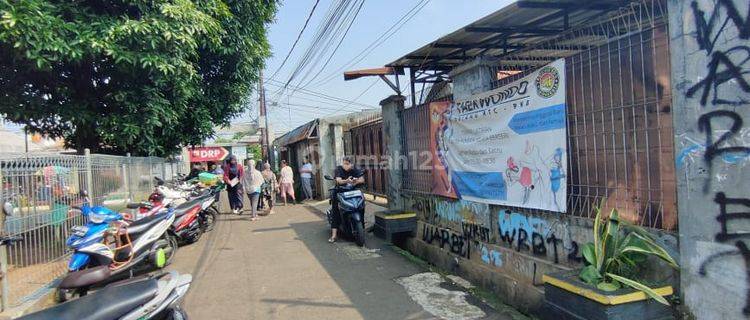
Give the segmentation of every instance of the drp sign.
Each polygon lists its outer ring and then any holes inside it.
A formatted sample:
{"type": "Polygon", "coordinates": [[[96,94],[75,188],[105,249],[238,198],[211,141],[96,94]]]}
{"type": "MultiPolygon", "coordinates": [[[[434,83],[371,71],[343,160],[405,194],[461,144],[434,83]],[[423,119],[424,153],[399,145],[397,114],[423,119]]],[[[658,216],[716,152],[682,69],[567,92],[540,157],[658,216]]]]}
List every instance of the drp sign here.
{"type": "Polygon", "coordinates": [[[190,162],[220,161],[226,158],[229,153],[224,147],[195,147],[195,148],[189,148],[190,162]]]}

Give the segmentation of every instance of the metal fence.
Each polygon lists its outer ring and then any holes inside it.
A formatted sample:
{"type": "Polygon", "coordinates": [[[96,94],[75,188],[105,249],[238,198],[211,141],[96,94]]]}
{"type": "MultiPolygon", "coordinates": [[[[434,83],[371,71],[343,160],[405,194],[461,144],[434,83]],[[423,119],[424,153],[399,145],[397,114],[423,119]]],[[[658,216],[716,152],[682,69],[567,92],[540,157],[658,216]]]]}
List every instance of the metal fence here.
{"type": "MultiPolygon", "coordinates": [[[[674,151],[672,140],[671,91],[666,6],[663,0],[644,0],[635,2],[602,21],[566,32],[553,39],[517,51],[519,56],[529,59],[527,53],[538,48],[551,52],[551,56],[539,56],[536,64],[528,64],[526,68],[505,65],[502,60],[493,71],[499,77],[491,83],[492,88],[500,87],[522,77],[557,58],[566,58],[568,154],[568,214],[585,217],[593,217],[594,207],[606,199],[605,207],[621,209],[621,216],[649,227],[672,230],[677,227],[674,151]],[[588,48],[565,56],[553,56],[572,48],[588,48]]],[[[429,117],[427,105],[422,104],[403,111],[404,144],[407,154],[421,155],[429,150],[429,117]]],[[[415,193],[429,193],[431,189],[431,174],[429,170],[410,166],[404,173],[404,189],[415,193]]],[[[512,53],[501,58],[512,62],[516,58],[512,53]]]]}
{"type": "Polygon", "coordinates": [[[130,157],[102,155],[21,154],[0,154],[0,177],[2,202],[9,211],[2,226],[4,234],[22,237],[22,241],[0,250],[0,258],[7,268],[2,279],[2,308],[6,308],[20,305],[36,297],[57,278],[66,272],[68,252],[65,243],[72,226],[86,223],[79,212],[70,210],[71,206],[81,204],[83,198],[82,191],[86,190],[95,204],[101,204],[120,211],[131,199],[138,200],[146,198],[153,184],[153,177],[170,178],[179,173],[182,167],[179,163],[170,163],[161,158],[149,157],[130,157]]]}
{"type": "MultiPolygon", "coordinates": [[[[618,208],[624,217],[648,227],[673,230],[677,227],[676,194],[671,106],[671,85],[666,3],[662,0],[642,0],[630,4],[606,20],[569,31],[552,40],[527,48],[528,52],[540,46],[553,52],[575,46],[589,48],[566,58],[568,154],[568,214],[592,218],[593,208],[604,200],[606,208],[618,208]]],[[[531,72],[533,68],[493,83],[493,87],[499,87],[531,72]]]]}
{"type": "Polygon", "coordinates": [[[365,172],[365,179],[366,183],[364,189],[368,192],[377,195],[384,196],[386,192],[387,176],[384,164],[387,160],[386,151],[384,148],[387,144],[385,140],[387,137],[383,135],[383,124],[382,119],[377,120],[355,127],[350,130],[351,155],[355,157],[357,163],[365,172]]]}

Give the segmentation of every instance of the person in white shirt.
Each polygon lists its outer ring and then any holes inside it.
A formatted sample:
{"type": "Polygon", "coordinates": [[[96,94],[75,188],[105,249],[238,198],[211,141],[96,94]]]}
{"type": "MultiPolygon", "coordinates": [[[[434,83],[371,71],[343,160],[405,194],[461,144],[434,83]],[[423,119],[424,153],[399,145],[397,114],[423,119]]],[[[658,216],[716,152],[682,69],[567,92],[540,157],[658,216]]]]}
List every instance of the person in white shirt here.
{"type": "Polygon", "coordinates": [[[248,160],[247,164],[248,164],[247,168],[244,170],[245,172],[242,183],[248,198],[250,200],[251,212],[251,221],[257,220],[257,210],[261,189],[262,184],[264,183],[264,179],[260,171],[255,168],[255,160],[248,160]]]}
{"type": "Polygon", "coordinates": [[[305,197],[304,200],[309,200],[313,198],[312,185],[312,181],[313,167],[309,160],[309,156],[305,156],[305,161],[303,165],[300,170],[301,184],[303,192],[305,197]]]}
{"type": "Polygon", "coordinates": [[[293,172],[292,167],[288,166],[286,160],[281,160],[281,167],[279,175],[280,189],[280,194],[286,207],[287,203],[287,196],[288,194],[294,204],[296,202],[293,183],[294,183],[293,172]]]}

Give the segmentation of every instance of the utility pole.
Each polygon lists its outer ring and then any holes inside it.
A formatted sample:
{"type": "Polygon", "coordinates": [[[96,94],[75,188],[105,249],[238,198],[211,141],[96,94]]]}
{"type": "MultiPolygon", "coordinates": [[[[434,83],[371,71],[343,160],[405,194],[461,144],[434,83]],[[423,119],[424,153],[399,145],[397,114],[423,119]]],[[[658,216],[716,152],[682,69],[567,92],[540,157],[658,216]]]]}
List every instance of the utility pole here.
{"type": "Polygon", "coordinates": [[[263,120],[263,124],[258,123],[263,126],[261,133],[262,133],[262,141],[261,139],[263,157],[270,163],[272,163],[272,156],[270,147],[268,118],[267,114],[264,83],[263,74],[262,68],[259,73],[259,102],[260,116],[261,118],[259,122],[263,120]]]}

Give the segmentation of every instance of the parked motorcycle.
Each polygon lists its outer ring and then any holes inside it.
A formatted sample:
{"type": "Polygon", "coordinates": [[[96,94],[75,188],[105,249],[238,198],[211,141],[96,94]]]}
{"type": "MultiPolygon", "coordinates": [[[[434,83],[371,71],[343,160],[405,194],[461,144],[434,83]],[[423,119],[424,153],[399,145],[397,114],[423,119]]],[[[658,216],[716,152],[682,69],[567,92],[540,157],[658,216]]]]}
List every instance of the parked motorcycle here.
{"type": "MultiPolygon", "coordinates": [[[[358,246],[364,246],[365,242],[364,222],[365,206],[364,195],[361,190],[357,189],[354,185],[349,184],[345,185],[337,185],[329,191],[336,196],[338,201],[338,212],[341,223],[340,222],[339,232],[344,234],[353,238],[358,246]]],[[[326,213],[330,225],[333,227],[334,211],[331,207],[326,213]]],[[[324,178],[327,180],[335,180],[331,177],[325,174],[324,178]]],[[[332,198],[329,203],[333,203],[332,198]]]]}
{"type": "Polygon", "coordinates": [[[68,264],[68,273],[59,284],[56,293],[56,301],[63,302],[75,295],[85,295],[92,286],[100,285],[115,276],[128,270],[132,276],[134,268],[145,262],[150,262],[155,268],[162,268],[171,262],[173,256],[177,249],[177,239],[168,231],[175,220],[175,214],[173,209],[131,222],[123,219],[122,215],[103,206],[90,206],[88,199],[84,199],[83,206],[77,207],[88,222],[85,226],[76,226],[66,243],[74,252],[68,264]]]}
{"type": "MultiPolygon", "coordinates": [[[[189,228],[190,232],[184,237],[179,234],[184,228],[192,226],[193,219],[196,213],[189,209],[194,209],[199,202],[200,208],[197,214],[199,225],[202,232],[207,232],[212,230],[218,214],[218,210],[216,207],[216,195],[223,190],[224,186],[223,184],[200,190],[194,190],[189,193],[179,195],[181,201],[174,201],[174,198],[168,198],[162,190],[157,187],[149,197],[149,202],[135,203],[128,204],[128,208],[134,209],[138,209],[140,216],[147,216],[164,209],[170,206],[175,208],[176,213],[175,232],[179,237],[184,239],[189,243],[197,241],[200,236],[193,228],[189,228]]],[[[168,188],[163,185],[158,187],[168,188]]]]}
{"type": "Polygon", "coordinates": [[[170,272],[152,276],[140,277],[111,284],[89,295],[34,313],[18,318],[20,320],[63,319],[96,320],[107,320],[118,319],[129,320],[152,319],[187,319],[187,315],[179,306],[187,292],[192,280],[191,274],[181,275],[176,272],[170,272]]]}

